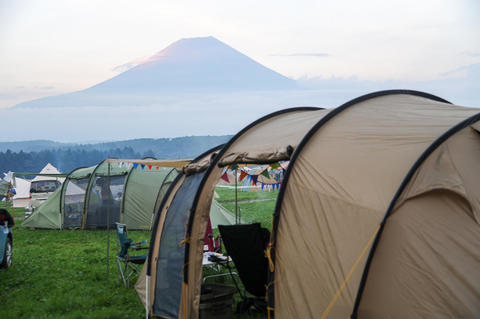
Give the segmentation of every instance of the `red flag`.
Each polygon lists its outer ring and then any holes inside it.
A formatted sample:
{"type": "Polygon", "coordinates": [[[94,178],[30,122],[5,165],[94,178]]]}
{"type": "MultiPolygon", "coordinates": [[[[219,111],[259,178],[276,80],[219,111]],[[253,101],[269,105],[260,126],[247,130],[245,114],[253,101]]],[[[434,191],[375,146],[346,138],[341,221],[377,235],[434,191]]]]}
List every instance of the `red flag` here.
{"type": "Polygon", "coordinates": [[[151,170],[152,166],[153,165],[148,165],[149,170],[151,170]]]}
{"type": "Polygon", "coordinates": [[[221,179],[222,179],[228,183],[230,183],[227,173],[226,171],[221,177],[221,179]]]}
{"type": "Polygon", "coordinates": [[[240,176],[240,182],[248,176],[248,174],[242,170],[241,169],[240,176]]]}
{"type": "Polygon", "coordinates": [[[156,169],[159,170],[159,166],[156,166],[156,169]]]}

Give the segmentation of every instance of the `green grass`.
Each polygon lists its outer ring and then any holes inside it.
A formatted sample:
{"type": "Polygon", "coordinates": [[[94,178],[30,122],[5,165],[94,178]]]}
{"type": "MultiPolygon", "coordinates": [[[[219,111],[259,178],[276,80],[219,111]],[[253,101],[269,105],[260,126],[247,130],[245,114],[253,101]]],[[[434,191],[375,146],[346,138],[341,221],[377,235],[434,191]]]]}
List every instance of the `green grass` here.
{"type": "MultiPolygon", "coordinates": [[[[106,260],[107,235],[105,230],[32,230],[19,227],[24,213],[23,209],[15,209],[17,226],[13,231],[13,266],[7,270],[0,270],[0,318],[7,318],[144,318],[144,309],[133,287],[125,288],[118,279],[115,257],[117,249],[116,234],[112,229],[110,236],[110,273],[107,279],[106,260]]],[[[255,192],[238,192],[239,204],[242,214],[242,219],[246,222],[261,222],[264,227],[271,228],[271,219],[278,191],[257,191],[255,192]],[[260,199],[264,201],[254,201],[260,199]]],[[[228,209],[233,211],[235,206],[233,189],[217,188],[217,192],[220,196],[219,201],[228,209]]],[[[150,232],[140,231],[129,231],[129,236],[135,241],[150,239],[150,232]]],[[[246,314],[234,318],[263,318],[261,314],[246,314]]],[[[215,280],[230,285],[234,285],[230,277],[223,277],[215,280]]],[[[238,293],[234,298],[239,301],[238,293]]]]}
{"type": "MultiPolygon", "coordinates": [[[[271,199],[275,200],[278,194],[278,190],[273,191],[261,190],[261,189],[254,191],[241,191],[239,188],[237,192],[237,197],[238,201],[250,200],[263,199],[271,199]]],[[[220,202],[231,201],[235,201],[235,188],[217,187],[216,186],[215,191],[219,196],[218,201],[220,202]]]]}
{"type": "MultiPolygon", "coordinates": [[[[267,201],[255,202],[239,202],[238,206],[240,210],[241,218],[244,223],[249,223],[260,222],[263,227],[271,230],[273,216],[276,200],[269,200],[267,201]]],[[[235,203],[220,203],[228,210],[234,213],[235,209],[235,203]]]]}
{"type": "MultiPolygon", "coordinates": [[[[116,233],[112,230],[110,240],[110,273],[107,279],[106,260],[106,231],[33,230],[17,227],[13,232],[14,239],[13,264],[9,270],[0,270],[0,306],[1,318],[144,318],[144,310],[134,288],[125,288],[117,278],[117,271],[115,257],[117,248],[115,239],[116,233]]],[[[136,240],[149,239],[151,233],[140,231],[130,231],[129,236],[136,240]]]]}
{"type": "MultiPolygon", "coordinates": [[[[248,223],[260,222],[262,226],[270,230],[271,230],[273,215],[277,197],[278,195],[278,190],[272,191],[265,191],[259,190],[257,191],[243,192],[239,191],[237,192],[238,204],[243,222],[248,223]]],[[[216,192],[220,197],[216,199],[226,209],[233,213],[235,212],[235,189],[217,187],[216,192]]]]}

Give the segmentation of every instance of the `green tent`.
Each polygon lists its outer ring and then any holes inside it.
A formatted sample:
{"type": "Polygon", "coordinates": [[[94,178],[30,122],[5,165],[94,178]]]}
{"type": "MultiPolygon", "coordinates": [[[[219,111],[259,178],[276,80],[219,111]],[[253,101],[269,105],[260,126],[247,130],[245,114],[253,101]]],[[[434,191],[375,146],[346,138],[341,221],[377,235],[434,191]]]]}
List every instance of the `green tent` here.
{"type": "MultiPolygon", "coordinates": [[[[58,189],[24,221],[22,225],[28,227],[56,229],[80,229],[106,228],[109,223],[112,228],[115,222],[125,223],[129,229],[150,229],[153,217],[167,189],[178,174],[177,170],[172,167],[165,167],[141,164],[118,165],[106,160],[98,165],[86,168],[79,168],[68,174],[62,186],[58,189]]],[[[143,164],[147,160],[140,160],[143,164]]]]}
{"type": "MultiPolygon", "coordinates": [[[[225,208],[218,202],[214,199],[213,198],[210,210],[210,217],[212,228],[214,229],[218,228],[218,225],[232,225],[236,224],[235,220],[235,216],[228,210],[225,208]]],[[[243,223],[242,219],[239,223],[243,223]]]]}

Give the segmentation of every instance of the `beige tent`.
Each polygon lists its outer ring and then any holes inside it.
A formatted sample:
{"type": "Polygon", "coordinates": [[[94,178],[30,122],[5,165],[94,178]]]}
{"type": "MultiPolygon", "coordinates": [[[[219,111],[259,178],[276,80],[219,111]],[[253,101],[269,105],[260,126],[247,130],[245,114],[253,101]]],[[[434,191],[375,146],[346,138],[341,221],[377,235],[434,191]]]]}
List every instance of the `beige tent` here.
{"type": "MultiPolygon", "coordinates": [[[[62,184],[65,179],[66,178],[60,177],[61,178],[55,177],[38,175],[34,177],[31,181],[33,184],[33,182],[44,181],[58,181],[62,184]]],[[[51,163],[47,163],[43,169],[41,170],[39,174],[60,174],[60,173],[56,167],[54,167],[51,163]]]]}
{"type": "Polygon", "coordinates": [[[453,105],[442,99],[422,92],[397,90],[373,93],[351,101],[335,109],[294,108],[271,114],[253,123],[238,133],[222,148],[204,155],[185,167],[165,196],[154,226],[146,279],[146,310],[149,315],[167,318],[198,318],[199,313],[203,239],[215,185],[221,175],[223,166],[235,163],[253,163],[264,164],[284,160],[290,160],[275,209],[271,239],[267,255],[271,255],[270,278],[268,293],[269,312],[277,318],[470,318],[480,315],[480,171],[477,166],[480,156],[480,110],[453,105]]]}

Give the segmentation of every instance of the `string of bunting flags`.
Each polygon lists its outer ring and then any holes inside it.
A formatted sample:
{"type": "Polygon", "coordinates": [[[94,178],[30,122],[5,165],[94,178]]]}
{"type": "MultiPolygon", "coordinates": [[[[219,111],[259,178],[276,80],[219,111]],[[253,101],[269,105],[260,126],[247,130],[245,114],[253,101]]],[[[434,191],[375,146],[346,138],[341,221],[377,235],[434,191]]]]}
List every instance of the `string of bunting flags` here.
{"type": "Polygon", "coordinates": [[[239,182],[247,183],[253,186],[260,184],[262,190],[266,189],[268,190],[272,189],[273,190],[279,189],[281,185],[281,176],[279,176],[284,174],[278,174],[279,169],[284,172],[288,166],[288,162],[279,163],[278,162],[251,169],[247,167],[240,167],[239,165],[235,164],[230,165],[225,168],[223,173],[221,179],[230,184],[230,179],[228,175],[229,170],[235,174],[239,171],[239,182]]]}
{"type": "MultiPolygon", "coordinates": [[[[228,175],[228,171],[236,173],[239,171],[239,182],[245,183],[252,186],[260,185],[261,189],[274,190],[281,188],[281,181],[283,176],[283,172],[287,169],[289,162],[277,162],[272,164],[251,167],[247,166],[241,166],[234,164],[225,167],[224,171],[221,177],[222,180],[229,184],[231,183],[230,179],[228,175]]],[[[160,165],[154,165],[160,162],[147,163],[143,160],[118,160],[114,162],[121,168],[124,167],[128,169],[138,169],[154,171],[159,169],[164,166],[164,162],[160,165]]],[[[167,166],[173,167],[170,162],[167,166]]],[[[113,159],[109,159],[109,162],[113,162],[113,159]]],[[[178,160],[178,164],[180,164],[182,160],[178,160]]]]}
{"type": "Polygon", "coordinates": [[[158,170],[160,169],[160,166],[156,166],[148,164],[143,164],[132,162],[125,162],[121,161],[117,163],[120,168],[122,167],[129,168],[137,169],[140,168],[144,171],[147,167],[148,170],[152,170],[152,168],[158,170]]]}

